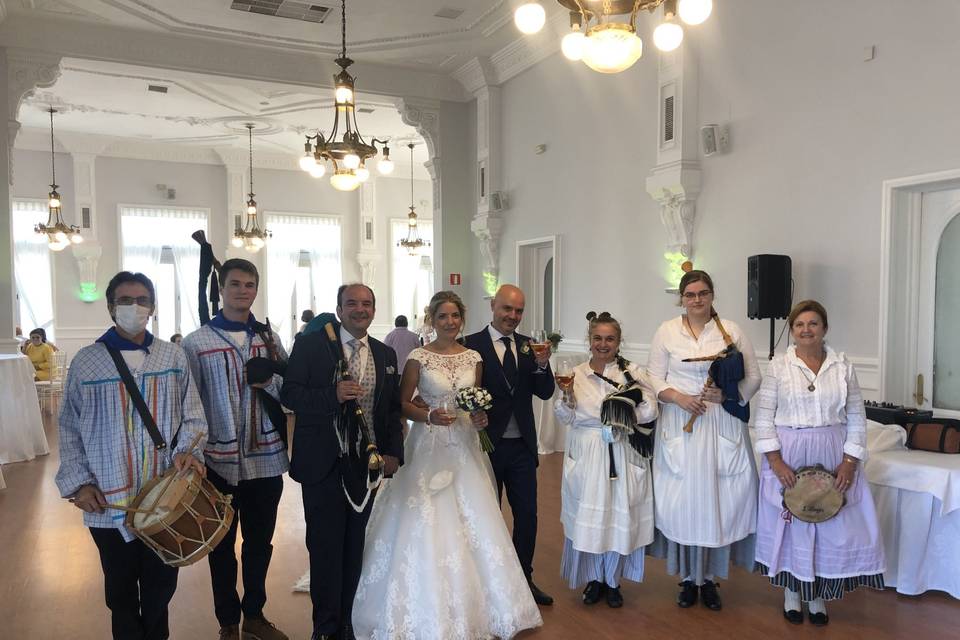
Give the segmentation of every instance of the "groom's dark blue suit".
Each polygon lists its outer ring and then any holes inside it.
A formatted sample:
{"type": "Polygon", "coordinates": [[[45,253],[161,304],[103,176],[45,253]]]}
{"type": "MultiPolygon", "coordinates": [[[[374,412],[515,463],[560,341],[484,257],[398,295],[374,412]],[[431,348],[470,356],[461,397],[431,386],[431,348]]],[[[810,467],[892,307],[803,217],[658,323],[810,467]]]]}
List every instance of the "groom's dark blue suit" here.
{"type": "Polygon", "coordinates": [[[514,333],[517,374],[515,383],[510,380],[495,349],[489,328],[485,327],[482,331],[466,336],[465,346],[479,352],[483,361],[483,385],[493,395],[493,407],[488,413],[489,424],[487,430],[495,449],[490,456],[498,487],[498,495],[502,497],[504,487],[514,518],[513,540],[522,569],[529,579],[532,574],[537,525],[537,489],[538,443],[532,403],[533,394],[546,401],[554,394],[554,379],[549,367],[541,370],[537,364],[531,347],[529,337],[514,333]],[[511,418],[515,416],[521,438],[503,438],[511,418]]]}

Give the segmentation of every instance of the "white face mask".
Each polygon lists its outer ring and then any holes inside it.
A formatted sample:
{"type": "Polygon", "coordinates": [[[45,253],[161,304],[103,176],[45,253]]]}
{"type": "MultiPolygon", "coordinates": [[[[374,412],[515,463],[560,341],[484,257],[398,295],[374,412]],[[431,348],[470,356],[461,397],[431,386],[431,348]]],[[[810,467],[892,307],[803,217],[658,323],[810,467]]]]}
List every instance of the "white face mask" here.
{"type": "Polygon", "coordinates": [[[135,304],[129,305],[117,305],[115,308],[115,321],[118,327],[128,334],[133,335],[137,335],[144,331],[147,325],[151,312],[150,308],[135,304]]]}

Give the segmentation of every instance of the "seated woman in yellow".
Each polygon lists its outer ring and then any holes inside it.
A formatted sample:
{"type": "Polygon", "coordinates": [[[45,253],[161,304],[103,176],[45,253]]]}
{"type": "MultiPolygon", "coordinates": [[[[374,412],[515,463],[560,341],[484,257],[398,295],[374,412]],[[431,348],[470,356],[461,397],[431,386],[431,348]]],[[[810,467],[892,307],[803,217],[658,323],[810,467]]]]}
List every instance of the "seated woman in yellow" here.
{"type": "Polygon", "coordinates": [[[35,369],[35,381],[49,381],[53,370],[54,350],[51,345],[44,341],[44,334],[39,330],[36,329],[30,332],[30,340],[26,345],[23,352],[29,357],[35,369]]]}

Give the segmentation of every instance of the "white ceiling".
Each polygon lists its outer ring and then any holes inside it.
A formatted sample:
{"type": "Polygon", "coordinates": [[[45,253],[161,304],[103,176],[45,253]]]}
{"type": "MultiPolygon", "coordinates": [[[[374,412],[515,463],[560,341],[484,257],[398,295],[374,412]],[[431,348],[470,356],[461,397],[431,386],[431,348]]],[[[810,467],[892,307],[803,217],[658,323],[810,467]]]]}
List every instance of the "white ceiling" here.
{"type": "MultiPolygon", "coordinates": [[[[304,134],[313,134],[319,127],[328,135],[333,122],[332,91],[174,71],[150,69],[112,63],[65,59],[62,65],[62,76],[52,88],[39,90],[23,102],[18,118],[24,127],[43,130],[49,127],[49,106],[56,108],[55,127],[57,132],[73,132],[131,139],[138,142],[209,147],[247,147],[246,122],[255,123],[255,153],[303,154],[304,134]],[[167,87],[167,94],[148,91],[149,84],[167,87]]],[[[389,99],[361,94],[357,96],[359,108],[374,109],[371,113],[357,113],[360,132],[368,141],[373,137],[391,140],[391,153],[401,165],[408,159],[407,141],[420,139],[414,128],[403,123],[395,106],[389,99]]],[[[428,159],[425,146],[421,144],[415,150],[415,164],[419,166],[428,159]]]]}
{"type": "MultiPolygon", "coordinates": [[[[432,71],[442,70],[452,72],[474,57],[490,56],[520,37],[512,22],[513,9],[521,0],[347,0],[347,33],[348,55],[356,60],[409,67],[432,71]],[[463,10],[458,17],[451,19],[434,16],[443,9],[463,10]]],[[[293,51],[336,53],[340,50],[340,0],[301,0],[310,4],[331,7],[331,12],[323,24],[234,10],[230,8],[231,0],[7,0],[10,15],[23,14],[55,16],[132,28],[232,41],[240,44],[268,46],[293,51]]],[[[563,11],[559,5],[548,3],[548,12],[563,11]]]]}

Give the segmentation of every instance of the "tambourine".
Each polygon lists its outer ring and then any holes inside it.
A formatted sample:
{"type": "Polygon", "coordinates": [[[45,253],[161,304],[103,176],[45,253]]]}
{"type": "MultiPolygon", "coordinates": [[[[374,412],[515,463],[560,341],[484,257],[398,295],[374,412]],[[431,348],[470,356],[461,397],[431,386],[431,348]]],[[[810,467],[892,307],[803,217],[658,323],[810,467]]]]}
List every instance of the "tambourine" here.
{"type": "Polygon", "coordinates": [[[794,517],[805,522],[816,523],[824,522],[835,516],[843,506],[845,502],[844,493],[835,487],[836,477],[821,465],[802,467],[796,471],[797,478],[794,487],[783,489],[783,505],[794,517]]]}

